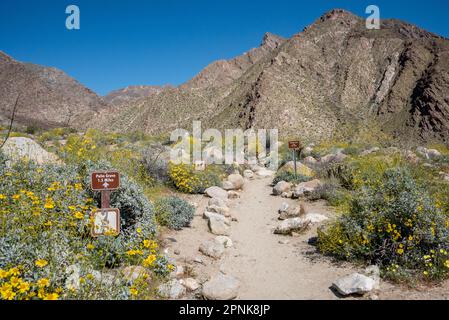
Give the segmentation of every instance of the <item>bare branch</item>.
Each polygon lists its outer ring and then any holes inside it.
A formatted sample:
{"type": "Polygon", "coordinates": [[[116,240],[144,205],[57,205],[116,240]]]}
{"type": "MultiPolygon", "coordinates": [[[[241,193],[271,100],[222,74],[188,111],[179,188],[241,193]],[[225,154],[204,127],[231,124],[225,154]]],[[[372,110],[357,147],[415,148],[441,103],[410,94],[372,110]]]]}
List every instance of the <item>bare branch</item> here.
{"type": "Polygon", "coordinates": [[[0,147],[1,150],[9,138],[12,130],[15,117],[20,96],[20,93],[19,93],[16,99],[12,113],[8,130],[7,134],[5,138],[0,147]]]}

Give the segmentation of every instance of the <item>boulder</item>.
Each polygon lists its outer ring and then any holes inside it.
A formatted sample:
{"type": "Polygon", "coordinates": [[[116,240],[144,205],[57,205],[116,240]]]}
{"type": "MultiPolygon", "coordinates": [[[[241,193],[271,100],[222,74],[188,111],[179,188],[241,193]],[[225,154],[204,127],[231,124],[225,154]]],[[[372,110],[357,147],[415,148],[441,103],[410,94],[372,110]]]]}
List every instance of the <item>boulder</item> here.
{"type": "Polygon", "coordinates": [[[364,294],[369,292],[376,288],[376,281],[373,279],[364,275],[357,273],[355,273],[350,275],[346,276],[335,281],[331,286],[336,289],[341,295],[346,296],[354,294],[364,294]]]}
{"type": "Polygon", "coordinates": [[[275,234],[279,234],[288,235],[292,233],[293,232],[300,232],[304,230],[309,226],[309,222],[308,222],[303,219],[299,217],[295,218],[287,219],[283,221],[278,225],[274,231],[275,234]]]}
{"type": "MultiPolygon", "coordinates": [[[[308,177],[312,177],[314,175],[314,171],[310,168],[303,164],[299,162],[297,162],[296,167],[296,173],[300,175],[308,177]]],[[[294,172],[294,162],[292,161],[290,161],[280,168],[280,171],[287,171],[294,172]]]]}
{"type": "Polygon", "coordinates": [[[163,297],[164,298],[174,299],[178,299],[182,297],[186,293],[186,289],[177,279],[173,279],[159,286],[157,292],[158,290],[159,295],[163,297]]]}
{"type": "Polygon", "coordinates": [[[313,151],[313,147],[309,146],[305,147],[301,152],[301,153],[303,156],[307,156],[311,155],[311,154],[313,151]]]}
{"type": "Polygon", "coordinates": [[[343,161],[343,160],[348,156],[340,152],[339,152],[335,154],[330,154],[322,157],[320,158],[320,162],[321,164],[338,163],[343,161]]]}
{"type": "Polygon", "coordinates": [[[244,184],[244,177],[239,174],[232,174],[228,176],[228,181],[234,186],[234,190],[238,190],[243,188],[244,184]]]}
{"type": "Polygon", "coordinates": [[[276,196],[279,195],[280,195],[285,192],[289,192],[291,188],[291,183],[284,181],[280,181],[273,187],[272,194],[276,196]]]}
{"type": "Polygon", "coordinates": [[[322,185],[321,181],[317,179],[316,179],[309,181],[298,184],[292,191],[293,193],[292,197],[297,198],[301,196],[309,194],[318,188],[322,185]]]}
{"type": "Polygon", "coordinates": [[[442,154],[439,151],[435,149],[428,149],[424,147],[418,147],[416,150],[416,152],[422,156],[427,159],[435,159],[441,157],[442,154]]]}
{"type": "Polygon", "coordinates": [[[227,191],[219,187],[215,186],[211,187],[210,187],[205,190],[205,194],[210,197],[220,199],[224,201],[228,198],[228,194],[227,191]]]}
{"type": "Polygon", "coordinates": [[[274,176],[275,172],[267,169],[265,168],[262,169],[257,171],[256,174],[259,178],[265,178],[274,176]]]}
{"type": "Polygon", "coordinates": [[[303,216],[306,214],[306,205],[302,202],[297,206],[293,207],[289,207],[281,212],[278,218],[280,220],[286,220],[286,219],[298,217],[303,216]]]}
{"type": "Polygon", "coordinates": [[[22,159],[33,162],[40,165],[45,164],[58,164],[62,163],[60,159],[55,154],[48,152],[44,149],[36,142],[30,138],[22,137],[10,137],[3,146],[2,151],[7,157],[13,161],[23,160],[22,159]]]}
{"type": "Polygon", "coordinates": [[[240,282],[235,278],[231,276],[222,274],[220,273],[205,283],[204,282],[202,293],[205,299],[212,300],[230,300],[234,299],[238,296],[238,292],[240,287],[240,282]]]}
{"type": "Polygon", "coordinates": [[[214,259],[218,259],[223,255],[225,250],[225,246],[219,241],[215,239],[211,240],[209,240],[202,243],[199,248],[199,251],[205,255],[214,258],[214,259]]]}
{"type": "Polygon", "coordinates": [[[229,236],[230,234],[230,226],[226,223],[224,219],[220,219],[212,215],[209,219],[208,227],[209,225],[210,232],[216,235],[220,235],[229,236]]]}

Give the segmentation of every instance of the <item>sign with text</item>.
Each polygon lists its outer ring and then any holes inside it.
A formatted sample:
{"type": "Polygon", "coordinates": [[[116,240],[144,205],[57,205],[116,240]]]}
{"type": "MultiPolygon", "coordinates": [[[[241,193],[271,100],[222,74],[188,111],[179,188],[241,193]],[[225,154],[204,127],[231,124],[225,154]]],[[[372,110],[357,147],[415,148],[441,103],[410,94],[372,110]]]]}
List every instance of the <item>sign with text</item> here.
{"type": "Polygon", "coordinates": [[[97,237],[103,235],[118,235],[120,232],[120,210],[115,208],[106,208],[104,209],[98,209],[92,212],[92,218],[93,222],[92,231],[92,236],[97,237]]]}
{"type": "Polygon", "coordinates": [[[120,176],[119,172],[115,171],[100,171],[96,172],[92,172],[91,177],[91,186],[92,190],[98,191],[115,190],[119,188],[120,186],[120,176]]]}
{"type": "Polygon", "coordinates": [[[301,144],[300,141],[289,141],[288,144],[288,148],[294,150],[299,150],[301,148],[301,144]]]}

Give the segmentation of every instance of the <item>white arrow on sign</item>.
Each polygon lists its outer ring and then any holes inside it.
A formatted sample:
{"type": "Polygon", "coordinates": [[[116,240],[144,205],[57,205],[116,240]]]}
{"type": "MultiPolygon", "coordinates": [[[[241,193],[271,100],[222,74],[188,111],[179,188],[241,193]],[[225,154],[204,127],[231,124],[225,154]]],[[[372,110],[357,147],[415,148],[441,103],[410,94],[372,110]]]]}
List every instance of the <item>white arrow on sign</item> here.
{"type": "Polygon", "coordinates": [[[106,181],[103,185],[104,188],[108,188],[109,185],[106,181]]]}

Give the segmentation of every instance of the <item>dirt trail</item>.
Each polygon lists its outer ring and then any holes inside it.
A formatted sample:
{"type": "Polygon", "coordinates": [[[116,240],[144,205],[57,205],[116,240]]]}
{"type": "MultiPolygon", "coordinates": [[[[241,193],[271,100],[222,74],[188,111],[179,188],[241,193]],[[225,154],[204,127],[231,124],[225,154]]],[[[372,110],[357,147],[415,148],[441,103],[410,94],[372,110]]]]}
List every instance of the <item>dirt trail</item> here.
{"type": "MultiPolygon", "coordinates": [[[[231,212],[239,221],[232,223],[231,239],[234,247],[227,249],[222,259],[216,260],[201,255],[198,249],[203,241],[215,238],[208,230],[207,221],[201,217],[209,199],[203,196],[196,196],[189,198],[198,204],[196,215],[190,227],[177,232],[171,231],[165,236],[172,241],[167,252],[179,263],[192,266],[191,274],[203,283],[211,276],[220,272],[234,276],[242,282],[237,299],[340,299],[330,289],[331,283],[340,277],[360,270],[350,264],[333,264],[331,260],[316,253],[315,247],[308,243],[310,239],[316,236],[317,225],[297,237],[274,235],[273,230],[279,221],[277,211],[283,202],[298,206],[298,200],[287,199],[271,196],[270,178],[246,181],[239,199],[231,200],[231,212]],[[202,263],[194,262],[195,258],[201,258],[202,263]]],[[[380,299],[441,299],[448,298],[447,285],[419,290],[413,290],[382,282],[378,295],[380,299]]],[[[323,202],[307,203],[308,213],[317,213],[325,215],[331,219],[335,217],[335,213],[323,202]]]]}

